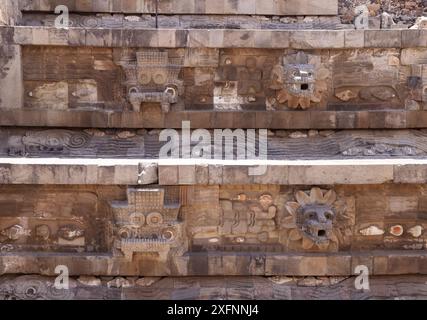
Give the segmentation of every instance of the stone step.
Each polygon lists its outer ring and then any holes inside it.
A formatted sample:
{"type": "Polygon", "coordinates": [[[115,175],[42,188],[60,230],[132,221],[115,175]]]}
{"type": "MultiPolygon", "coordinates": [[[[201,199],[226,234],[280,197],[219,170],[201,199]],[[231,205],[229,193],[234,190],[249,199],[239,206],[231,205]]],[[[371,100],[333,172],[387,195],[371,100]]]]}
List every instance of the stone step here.
{"type": "MultiPolygon", "coordinates": [[[[94,14],[90,15],[84,14],[70,14],[69,19],[69,26],[72,27],[122,29],[172,28],[183,29],[284,29],[292,30],[315,29],[354,29],[354,24],[343,24],[339,16],[322,16],[290,17],[280,18],[277,16],[262,16],[210,15],[157,15],[145,14],[136,16],[126,14],[94,14]]],[[[25,13],[22,18],[17,24],[21,26],[41,26],[54,27],[57,20],[58,15],[46,13],[25,13]]],[[[404,24],[396,27],[405,28],[404,24]]]]}
{"type": "Polygon", "coordinates": [[[165,128],[180,129],[183,121],[190,121],[192,129],[225,129],[229,128],[250,129],[289,129],[297,130],[312,129],[327,130],[350,129],[414,129],[427,127],[427,111],[398,111],[386,110],[380,111],[376,110],[366,111],[309,111],[229,111],[223,112],[213,111],[172,111],[163,115],[160,108],[144,112],[89,110],[64,110],[64,111],[44,109],[39,110],[29,109],[8,108],[6,106],[1,110],[0,125],[6,127],[14,126],[29,127],[98,128],[149,129],[161,129],[165,128]]]}
{"type": "Polygon", "coordinates": [[[55,276],[55,268],[59,265],[68,266],[70,276],[86,275],[105,276],[144,276],[148,277],[179,276],[304,276],[353,276],[357,266],[366,266],[371,276],[411,274],[427,274],[427,255],[424,250],[400,251],[394,251],[351,252],[342,252],[338,254],[297,254],[275,254],[263,252],[245,252],[245,254],[239,254],[215,252],[191,254],[186,254],[181,257],[175,257],[169,265],[165,263],[158,264],[138,259],[127,261],[122,258],[104,254],[73,254],[24,252],[20,254],[12,253],[0,253],[0,274],[42,274],[46,276],[55,276]],[[109,267],[114,262],[114,268],[109,267]],[[171,267],[175,264],[176,268],[171,267]]]}
{"type": "Polygon", "coordinates": [[[186,160],[182,159],[160,160],[114,159],[18,158],[0,158],[1,178],[1,184],[20,184],[73,185],[95,184],[106,185],[137,185],[140,180],[142,184],[160,183],[160,185],[190,185],[194,184],[211,185],[262,184],[309,185],[348,184],[423,183],[427,182],[427,161],[414,159],[372,160],[359,159],[341,160],[296,160],[292,161],[268,160],[186,160]],[[252,173],[252,170],[260,170],[260,174],[252,173]]]}
{"type": "Polygon", "coordinates": [[[123,47],[142,48],[231,48],[306,49],[398,48],[427,47],[427,30],[405,29],[381,30],[275,30],[261,29],[245,30],[223,29],[180,29],[172,28],[152,29],[148,28],[140,29],[85,28],[79,27],[64,29],[58,29],[54,27],[28,26],[17,26],[13,27],[0,27],[0,34],[3,34],[3,44],[30,45],[63,46],[123,47]]]}
{"type": "MultiPolygon", "coordinates": [[[[165,277],[125,278],[75,277],[70,279],[70,290],[53,290],[56,276],[52,277],[24,275],[25,276],[4,276],[0,278],[0,298],[8,299],[67,300],[149,300],[153,307],[157,307],[155,300],[206,300],[210,301],[243,300],[305,300],[310,299],[331,300],[427,300],[426,284],[427,276],[418,275],[386,276],[375,276],[369,277],[369,290],[357,289],[355,285],[356,277],[263,277],[259,276],[247,277],[165,277]],[[29,296],[25,293],[30,289],[35,290],[33,295],[29,296]]],[[[270,314],[274,314],[276,309],[272,308],[270,314]]],[[[268,301],[262,305],[268,307],[268,301]]],[[[269,312],[262,310],[263,315],[269,312]]],[[[394,311],[389,309],[390,313],[394,311]]]]}
{"type": "MultiPolygon", "coordinates": [[[[205,0],[168,0],[164,1],[148,0],[120,1],[122,0],[100,0],[86,1],[72,0],[65,2],[70,12],[88,12],[111,13],[130,13],[137,14],[146,13],[153,14],[157,13],[162,14],[220,14],[261,15],[276,15],[280,16],[293,15],[338,15],[338,0],[228,0],[217,0],[213,1],[205,0]]],[[[58,5],[64,5],[64,1],[56,0],[31,1],[25,0],[20,0],[20,5],[23,11],[49,11],[53,12],[58,5]]]]}

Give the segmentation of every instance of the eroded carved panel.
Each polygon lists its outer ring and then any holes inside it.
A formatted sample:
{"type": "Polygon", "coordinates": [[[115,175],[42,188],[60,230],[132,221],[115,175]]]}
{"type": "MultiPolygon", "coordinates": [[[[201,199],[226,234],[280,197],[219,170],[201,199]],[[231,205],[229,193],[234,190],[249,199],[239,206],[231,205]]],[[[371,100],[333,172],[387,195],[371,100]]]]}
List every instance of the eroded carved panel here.
{"type": "Polygon", "coordinates": [[[113,63],[113,50],[109,48],[40,47],[34,46],[23,47],[22,59],[24,79],[24,107],[28,108],[56,110],[81,109],[100,110],[106,109],[123,110],[123,95],[120,84],[120,67],[113,63]]]}
{"type": "Polygon", "coordinates": [[[106,250],[106,218],[98,210],[98,196],[90,191],[38,190],[34,192],[27,191],[21,192],[3,191],[0,196],[0,206],[2,210],[0,217],[0,251],[5,252],[34,251],[75,252],[98,252],[106,250]]]}

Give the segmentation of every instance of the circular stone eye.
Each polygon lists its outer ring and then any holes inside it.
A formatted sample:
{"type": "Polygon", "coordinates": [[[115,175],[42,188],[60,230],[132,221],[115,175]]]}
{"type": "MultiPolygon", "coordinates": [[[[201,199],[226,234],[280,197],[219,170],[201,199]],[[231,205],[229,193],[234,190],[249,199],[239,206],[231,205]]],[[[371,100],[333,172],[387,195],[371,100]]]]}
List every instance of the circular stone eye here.
{"type": "Polygon", "coordinates": [[[145,71],[145,72],[139,74],[139,81],[142,85],[146,85],[151,82],[152,76],[150,72],[145,71]]]}
{"type": "Polygon", "coordinates": [[[161,214],[156,212],[152,213],[151,213],[148,215],[146,220],[148,225],[151,226],[155,226],[163,223],[163,218],[161,214]]]}
{"type": "Polygon", "coordinates": [[[305,215],[306,218],[312,220],[314,220],[316,217],[316,213],[314,212],[307,212],[305,215]]]}
{"type": "Polygon", "coordinates": [[[125,230],[121,230],[119,233],[120,238],[125,239],[129,239],[130,237],[130,233],[126,228],[125,230]]]}
{"type": "Polygon", "coordinates": [[[325,218],[329,220],[332,220],[334,216],[334,214],[333,213],[329,211],[330,212],[326,212],[325,214],[325,218]]]}
{"type": "Polygon", "coordinates": [[[141,213],[132,213],[130,216],[130,223],[135,227],[142,227],[145,223],[145,216],[141,213]]]}
{"type": "Polygon", "coordinates": [[[165,230],[164,232],[163,230],[162,236],[164,240],[166,240],[170,241],[174,239],[175,237],[175,235],[173,231],[171,230],[165,230]]]}
{"type": "Polygon", "coordinates": [[[156,73],[153,77],[153,80],[155,84],[160,85],[165,83],[166,81],[166,75],[164,73],[160,72],[156,73]]]}

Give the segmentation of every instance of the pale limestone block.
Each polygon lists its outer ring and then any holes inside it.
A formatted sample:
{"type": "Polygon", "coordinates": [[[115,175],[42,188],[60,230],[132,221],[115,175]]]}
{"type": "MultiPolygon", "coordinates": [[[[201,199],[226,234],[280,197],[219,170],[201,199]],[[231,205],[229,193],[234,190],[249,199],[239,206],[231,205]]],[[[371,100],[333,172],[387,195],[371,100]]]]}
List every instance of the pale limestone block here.
{"type": "Polygon", "coordinates": [[[402,43],[402,34],[401,30],[365,30],[365,47],[370,48],[400,48],[402,43]]]}
{"type": "Polygon", "coordinates": [[[114,177],[114,184],[125,185],[136,185],[138,182],[138,166],[136,165],[117,165],[115,166],[114,177]]]}
{"type": "Polygon", "coordinates": [[[219,184],[219,185],[223,183],[223,166],[221,165],[209,165],[209,185],[214,185],[219,184]]]}
{"type": "Polygon", "coordinates": [[[224,14],[225,6],[225,1],[227,0],[216,0],[214,1],[209,0],[205,1],[205,13],[208,14],[224,14]]]}
{"type": "Polygon", "coordinates": [[[291,185],[306,184],[322,185],[323,184],[380,184],[392,181],[393,179],[393,166],[391,165],[386,166],[376,165],[323,165],[305,166],[291,165],[289,168],[289,182],[291,185]]]}
{"type": "Polygon", "coordinates": [[[182,165],[178,167],[179,183],[181,185],[191,185],[196,183],[196,170],[195,165],[182,165]]]}
{"type": "Polygon", "coordinates": [[[158,167],[157,163],[148,163],[150,164],[145,163],[141,163],[140,165],[139,163],[138,176],[138,184],[143,185],[158,183],[158,167]]]}
{"type": "Polygon", "coordinates": [[[211,30],[205,30],[191,29],[193,30],[189,30],[188,37],[188,46],[191,48],[202,48],[209,47],[210,45],[210,33],[217,30],[215,30],[209,31],[211,30]]]}
{"type": "MultiPolygon", "coordinates": [[[[257,48],[270,48],[274,45],[273,42],[272,35],[274,31],[262,30],[258,30],[254,31],[254,47],[257,48]]],[[[289,42],[285,37],[285,40],[281,39],[280,43],[283,45],[289,42]]],[[[277,33],[276,36],[277,38],[277,33]]]]}
{"type": "Polygon", "coordinates": [[[0,64],[4,66],[0,71],[3,75],[0,79],[0,109],[4,108],[11,109],[21,109],[23,106],[23,95],[24,97],[23,78],[21,56],[21,47],[16,45],[4,45],[0,47],[0,64]]]}
{"type": "Polygon", "coordinates": [[[258,15],[272,15],[277,14],[275,3],[274,1],[262,0],[256,0],[255,3],[255,13],[258,15]]]}
{"type": "Polygon", "coordinates": [[[207,185],[209,182],[209,165],[205,164],[206,165],[200,164],[199,164],[195,166],[195,172],[196,184],[207,185]]]}
{"type": "Polygon", "coordinates": [[[394,183],[427,183],[427,167],[424,165],[397,165],[394,169],[394,183]]]}
{"type": "Polygon", "coordinates": [[[408,197],[390,196],[389,198],[388,196],[389,203],[389,207],[391,212],[395,213],[412,212],[416,212],[418,209],[418,197],[412,196],[414,197],[408,197]]]}
{"type": "Polygon", "coordinates": [[[238,3],[238,12],[239,14],[248,15],[252,15],[256,13],[256,0],[239,0],[238,3]]]}
{"type": "Polygon", "coordinates": [[[364,46],[364,30],[346,30],[345,33],[345,47],[348,48],[363,48],[364,46]]]}
{"type": "Polygon", "coordinates": [[[413,65],[427,64],[427,48],[405,48],[407,49],[402,49],[401,54],[401,64],[410,66],[413,65]]]}
{"type": "Polygon", "coordinates": [[[179,181],[178,180],[178,166],[166,165],[159,165],[158,169],[159,179],[159,184],[162,185],[177,185],[179,181]]]}
{"type": "Polygon", "coordinates": [[[167,29],[163,30],[159,30],[158,33],[158,46],[161,47],[170,48],[174,48],[176,43],[176,30],[172,29],[167,29]]]}
{"type": "Polygon", "coordinates": [[[291,32],[290,39],[290,43],[291,47],[295,49],[332,48],[337,48],[337,49],[345,47],[345,31],[341,30],[335,31],[314,30],[312,31],[307,31],[301,32],[295,31],[291,32]]]}
{"type": "Polygon", "coordinates": [[[287,185],[289,182],[289,167],[287,166],[273,165],[269,165],[266,167],[266,171],[265,173],[260,175],[256,175],[253,177],[254,181],[254,183],[261,184],[270,184],[287,185]]]}

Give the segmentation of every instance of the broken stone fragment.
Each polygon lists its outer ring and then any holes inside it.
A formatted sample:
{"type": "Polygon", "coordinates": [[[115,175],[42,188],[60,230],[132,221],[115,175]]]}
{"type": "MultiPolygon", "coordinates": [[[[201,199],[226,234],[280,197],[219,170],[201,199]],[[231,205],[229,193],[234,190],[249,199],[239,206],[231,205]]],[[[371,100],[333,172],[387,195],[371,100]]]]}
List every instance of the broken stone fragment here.
{"type": "Polygon", "coordinates": [[[291,277],[283,276],[275,276],[273,277],[269,277],[269,280],[274,283],[277,284],[281,284],[279,285],[285,284],[291,282],[292,282],[295,280],[291,277]]]}
{"type": "Polygon", "coordinates": [[[108,288],[129,288],[134,286],[135,284],[134,282],[129,280],[122,277],[118,277],[108,282],[107,283],[108,288]]]}
{"type": "Polygon", "coordinates": [[[79,282],[84,285],[89,286],[101,286],[101,284],[102,284],[100,279],[96,277],[92,276],[81,276],[76,280],[79,282]]]}
{"type": "Polygon", "coordinates": [[[308,137],[307,133],[305,133],[298,131],[294,131],[296,132],[293,132],[288,136],[293,139],[302,138],[306,138],[308,137]]]}
{"type": "Polygon", "coordinates": [[[427,29],[427,17],[425,16],[418,18],[415,23],[410,29],[427,29]]]}
{"type": "Polygon", "coordinates": [[[156,163],[152,163],[148,164],[141,164],[139,165],[138,176],[138,184],[143,185],[157,183],[158,179],[158,168],[156,163]]]}
{"type": "Polygon", "coordinates": [[[389,88],[379,87],[373,87],[375,88],[371,88],[370,92],[374,97],[383,101],[386,101],[391,99],[395,97],[396,96],[393,90],[389,88]]]}
{"type": "Polygon", "coordinates": [[[101,130],[97,129],[85,129],[84,132],[92,136],[97,137],[101,137],[105,136],[105,132],[101,130]]]}
{"type": "Polygon", "coordinates": [[[349,101],[350,100],[354,99],[358,97],[358,95],[352,91],[347,89],[348,90],[344,90],[336,91],[335,96],[339,99],[345,102],[349,101]]]}
{"type": "Polygon", "coordinates": [[[307,277],[298,281],[297,284],[298,286],[307,287],[311,287],[324,286],[329,284],[329,281],[321,278],[311,277],[307,277]]]}
{"type": "Polygon", "coordinates": [[[367,236],[373,236],[382,235],[384,234],[384,230],[381,229],[376,226],[370,226],[370,227],[363,229],[359,231],[362,235],[367,236]]]}
{"type": "Polygon", "coordinates": [[[325,137],[331,136],[331,135],[335,134],[335,131],[331,130],[321,130],[320,132],[319,130],[319,135],[325,137]]]}
{"type": "Polygon", "coordinates": [[[367,6],[365,5],[360,5],[355,8],[354,12],[355,16],[354,23],[356,29],[368,29],[369,27],[369,10],[367,6]]]}
{"type": "Polygon", "coordinates": [[[393,19],[392,15],[386,12],[383,12],[381,15],[381,29],[390,29],[396,24],[393,19]]]}
{"type": "Polygon", "coordinates": [[[421,236],[423,231],[423,230],[422,226],[418,225],[416,226],[415,226],[409,229],[408,232],[410,234],[414,237],[417,238],[421,236]]]}
{"type": "Polygon", "coordinates": [[[135,136],[136,134],[134,132],[126,131],[122,131],[118,133],[117,136],[122,139],[131,138],[135,136]]]}
{"type": "Polygon", "coordinates": [[[161,280],[161,277],[145,277],[137,280],[136,283],[137,286],[148,287],[161,280]]]}
{"type": "Polygon", "coordinates": [[[310,137],[314,137],[319,135],[319,131],[317,130],[309,130],[308,132],[308,136],[310,137]]]}
{"type": "Polygon", "coordinates": [[[417,101],[409,99],[405,100],[405,109],[413,111],[420,110],[420,105],[417,101]]]}

